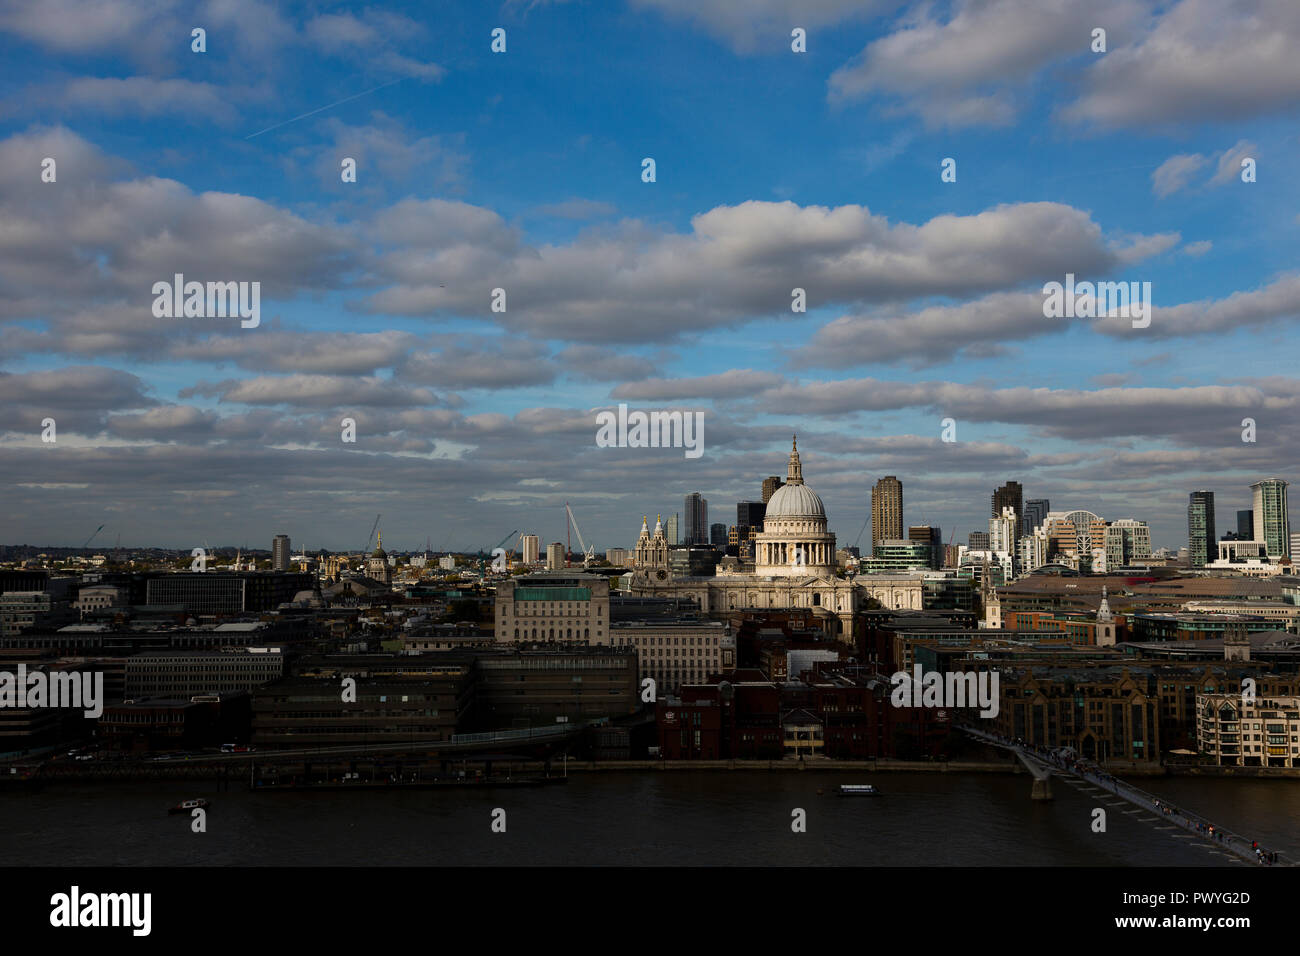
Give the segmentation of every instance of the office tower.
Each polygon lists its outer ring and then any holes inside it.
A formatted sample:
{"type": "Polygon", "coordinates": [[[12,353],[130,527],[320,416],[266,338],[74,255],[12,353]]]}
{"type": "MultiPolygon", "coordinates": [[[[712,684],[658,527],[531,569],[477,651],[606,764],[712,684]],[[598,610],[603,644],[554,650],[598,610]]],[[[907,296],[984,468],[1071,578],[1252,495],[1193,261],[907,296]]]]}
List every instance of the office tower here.
{"type": "Polygon", "coordinates": [[[1268,478],[1251,485],[1253,493],[1253,540],[1264,542],[1267,555],[1272,560],[1290,556],[1290,535],[1288,509],[1287,482],[1279,478],[1268,478]]]}
{"type": "Polygon", "coordinates": [[[289,566],[290,550],[290,539],[288,535],[278,534],[274,536],[272,547],[272,568],[276,571],[287,571],[289,566]]]}
{"type": "Polygon", "coordinates": [[[932,526],[913,526],[908,529],[908,540],[916,542],[925,542],[930,548],[930,567],[935,570],[942,567],[943,557],[943,545],[940,528],[932,526]]]}
{"type": "Polygon", "coordinates": [[[1024,503],[1024,520],[1022,528],[1022,534],[1031,534],[1034,529],[1043,525],[1050,510],[1050,499],[1030,499],[1024,503]]]}
{"type": "Polygon", "coordinates": [[[1132,564],[1136,560],[1150,559],[1151,555],[1150,531],[1146,522],[1129,519],[1121,519],[1109,524],[1105,533],[1106,566],[1108,571],[1132,564]]]}
{"type": "Polygon", "coordinates": [[[710,527],[709,543],[716,548],[725,549],[728,543],[728,529],[726,525],[722,523],[713,523],[710,527]]]}
{"type": "Polygon", "coordinates": [[[778,476],[770,476],[763,481],[761,491],[762,502],[765,506],[770,499],[773,493],[783,485],[783,480],[778,476]]]}
{"type": "Polygon", "coordinates": [[[534,534],[526,534],[521,537],[522,560],[525,565],[532,565],[537,563],[540,558],[540,541],[538,536],[534,534]]]}
{"type": "Polygon", "coordinates": [[[974,531],[969,533],[968,538],[968,548],[971,550],[982,551],[989,550],[990,546],[990,534],[987,532],[980,532],[974,531]]]}
{"type": "Polygon", "coordinates": [[[1290,539],[1290,554],[1293,560],[1294,561],[1300,554],[1300,533],[1292,532],[1290,539]]]}
{"type": "Polygon", "coordinates": [[[1215,526],[1214,492],[1203,490],[1192,492],[1189,496],[1188,518],[1189,548],[1189,567],[1194,568],[1202,567],[1216,559],[1217,540],[1215,526]]]}
{"type": "Polygon", "coordinates": [[[683,531],[684,535],[684,543],[688,546],[694,544],[708,544],[707,500],[698,493],[691,493],[685,496],[684,509],[685,519],[683,531]]]}
{"type": "Polygon", "coordinates": [[[566,549],[564,544],[560,542],[555,542],[548,545],[547,550],[547,570],[563,570],[566,565],[566,549]]]}
{"type": "Polygon", "coordinates": [[[751,528],[761,531],[763,528],[766,509],[766,504],[762,502],[744,501],[737,503],[737,527],[739,536],[743,539],[751,528]]]}
{"type": "Polygon", "coordinates": [[[1024,524],[1023,489],[1021,483],[1014,481],[1009,481],[994,491],[991,499],[992,503],[991,517],[1000,519],[1005,508],[1011,507],[1015,516],[1017,528],[1023,528],[1024,524]]]}
{"type": "Polygon", "coordinates": [[[899,540],[903,538],[903,506],[901,482],[893,475],[883,477],[873,486],[871,496],[872,518],[872,550],[881,540],[899,540]]]}
{"type": "Polygon", "coordinates": [[[1254,529],[1253,526],[1253,510],[1237,510],[1237,540],[1253,540],[1254,529]]]}
{"type": "Polygon", "coordinates": [[[675,513],[669,517],[666,523],[665,530],[666,541],[669,546],[675,546],[679,544],[679,528],[680,520],[679,515],[675,513]]]}

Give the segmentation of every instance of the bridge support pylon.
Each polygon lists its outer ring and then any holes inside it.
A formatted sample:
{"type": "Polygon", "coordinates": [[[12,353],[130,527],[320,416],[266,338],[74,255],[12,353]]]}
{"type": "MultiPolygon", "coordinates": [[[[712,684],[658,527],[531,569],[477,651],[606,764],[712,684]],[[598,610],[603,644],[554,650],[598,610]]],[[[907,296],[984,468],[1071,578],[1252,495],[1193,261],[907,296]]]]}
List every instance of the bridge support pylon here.
{"type": "Polygon", "coordinates": [[[1032,784],[1031,795],[1031,799],[1037,801],[1049,801],[1054,799],[1052,791],[1050,775],[1045,775],[1041,777],[1035,777],[1032,784]]]}

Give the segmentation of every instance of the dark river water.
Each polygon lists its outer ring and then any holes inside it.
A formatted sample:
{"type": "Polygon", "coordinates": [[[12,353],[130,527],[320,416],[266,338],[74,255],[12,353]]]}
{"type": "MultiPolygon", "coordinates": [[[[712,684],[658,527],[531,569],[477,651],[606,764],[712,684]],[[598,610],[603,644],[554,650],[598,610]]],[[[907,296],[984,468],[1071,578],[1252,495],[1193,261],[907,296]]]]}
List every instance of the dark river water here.
{"type": "MultiPolygon", "coordinates": [[[[1159,830],[1157,818],[1086,795],[1055,779],[1053,802],[1031,802],[1029,777],[991,774],[671,771],[573,774],[564,785],[532,789],[250,793],[246,790],[219,792],[207,782],[143,783],[48,788],[38,792],[0,792],[0,846],[9,865],[409,865],[879,865],[892,866],[1035,865],[1130,866],[1249,866],[1180,830],[1159,830]],[[168,816],[165,809],[189,797],[210,799],[206,833],[192,833],[188,816],[168,816]],[[872,782],[883,792],[877,798],[839,798],[838,784],[872,782]],[[1092,832],[1092,808],[1107,810],[1107,832],[1092,832]],[[807,832],[791,832],[792,810],[806,811],[807,832]],[[492,813],[505,809],[506,833],[492,833],[492,813]]],[[[1300,781],[1163,778],[1134,782],[1269,847],[1300,857],[1300,781]]]]}

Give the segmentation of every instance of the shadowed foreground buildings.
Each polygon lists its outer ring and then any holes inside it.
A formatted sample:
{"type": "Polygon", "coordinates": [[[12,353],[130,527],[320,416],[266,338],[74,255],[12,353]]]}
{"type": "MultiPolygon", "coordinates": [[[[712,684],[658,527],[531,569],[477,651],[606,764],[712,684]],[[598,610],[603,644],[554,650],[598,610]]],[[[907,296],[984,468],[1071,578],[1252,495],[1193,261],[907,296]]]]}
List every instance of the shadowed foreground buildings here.
{"type": "Polygon", "coordinates": [[[629,716],[638,709],[636,656],[632,652],[608,647],[564,647],[558,646],[472,652],[445,652],[413,657],[332,655],[305,661],[292,678],[258,689],[253,699],[253,742],[267,749],[449,740],[454,733],[543,726],[629,716]],[[355,680],[355,701],[342,699],[343,680],[355,680]]]}

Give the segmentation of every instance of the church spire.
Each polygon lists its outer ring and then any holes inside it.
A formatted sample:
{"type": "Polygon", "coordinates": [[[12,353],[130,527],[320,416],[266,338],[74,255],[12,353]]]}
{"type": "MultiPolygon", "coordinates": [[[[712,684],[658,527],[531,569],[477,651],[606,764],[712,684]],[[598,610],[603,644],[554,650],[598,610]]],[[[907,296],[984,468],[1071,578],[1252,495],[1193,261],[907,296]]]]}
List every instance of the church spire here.
{"type": "Polygon", "coordinates": [[[792,451],[789,460],[787,484],[804,484],[803,480],[801,463],[797,447],[797,435],[792,436],[792,451]]]}

